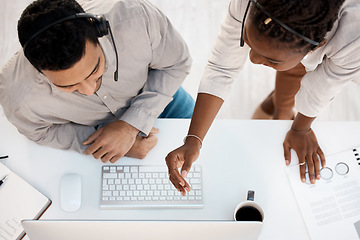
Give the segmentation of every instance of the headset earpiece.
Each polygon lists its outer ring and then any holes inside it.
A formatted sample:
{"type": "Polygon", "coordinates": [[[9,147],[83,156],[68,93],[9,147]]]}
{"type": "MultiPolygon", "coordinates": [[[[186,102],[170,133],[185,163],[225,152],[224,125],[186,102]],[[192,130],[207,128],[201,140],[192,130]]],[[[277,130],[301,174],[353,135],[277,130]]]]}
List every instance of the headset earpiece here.
{"type": "Polygon", "coordinates": [[[109,26],[109,25],[107,21],[104,16],[95,16],[94,18],[90,18],[94,23],[95,29],[96,27],[97,35],[98,37],[102,37],[106,35],[108,35],[109,31],[108,32],[109,26]]]}

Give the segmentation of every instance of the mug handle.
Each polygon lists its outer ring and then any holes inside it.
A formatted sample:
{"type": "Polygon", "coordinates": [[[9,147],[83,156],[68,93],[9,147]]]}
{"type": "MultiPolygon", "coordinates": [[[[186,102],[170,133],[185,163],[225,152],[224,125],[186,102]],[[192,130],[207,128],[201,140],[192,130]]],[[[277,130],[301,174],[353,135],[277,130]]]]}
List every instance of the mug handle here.
{"type": "Polygon", "coordinates": [[[254,201],[254,199],[255,191],[251,190],[249,190],[247,196],[247,200],[250,201],[254,201]]]}

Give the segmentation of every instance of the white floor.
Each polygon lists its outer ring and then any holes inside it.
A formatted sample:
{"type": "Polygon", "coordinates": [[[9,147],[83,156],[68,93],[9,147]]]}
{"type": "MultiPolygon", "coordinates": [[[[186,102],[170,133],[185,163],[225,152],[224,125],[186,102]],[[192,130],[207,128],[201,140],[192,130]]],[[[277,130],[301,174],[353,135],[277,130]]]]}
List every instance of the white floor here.
{"type": "MultiPolygon", "coordinates": [[[[193,66],[190,74],[186,79],[183,86],[195,99],[200,79],[220,27],[220,25],[226,13],[229,0],[149,0],[167,15],[174,25],[182,35],[188,44],[193,58],[193,66]]],[[[226,101],[219,115],[219,118],[249,119],[257,106],[268,94],[274,88],[274,70],[261,66],[257,66],[247,62],[233,86],[231,94],[226,101]]],[[[11,56],[20,48],[17,37],[17,31],[16,29],[17,21],[23,9],[32,1],[30,0],[0,0],[0,66],[6,63],[11,56]]],[[[360,86],[355,84],[349,84],[333,101],[326,111],[321,114],[318,118],[320,120],[360,120],[360,86]]]]}

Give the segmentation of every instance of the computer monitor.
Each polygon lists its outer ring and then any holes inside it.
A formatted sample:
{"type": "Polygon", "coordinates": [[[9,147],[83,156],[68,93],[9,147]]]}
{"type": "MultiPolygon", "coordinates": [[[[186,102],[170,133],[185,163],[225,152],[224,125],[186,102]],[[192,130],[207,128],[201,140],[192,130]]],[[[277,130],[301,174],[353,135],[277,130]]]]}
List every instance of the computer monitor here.
{"type": "Polygon", "coordinates": [[[225,221],[131,221],[109,220],[97,221],[99,220],[23,220],[22,225],[30,240],[77,240],[81,239],[92,240],[144,240],[152,239],[161,240],[193,240],[202,240],[200,239],[213,240],[225,239],[228,240],[257,240],[262,227],[262,222],[247,222],[225,221]]]}

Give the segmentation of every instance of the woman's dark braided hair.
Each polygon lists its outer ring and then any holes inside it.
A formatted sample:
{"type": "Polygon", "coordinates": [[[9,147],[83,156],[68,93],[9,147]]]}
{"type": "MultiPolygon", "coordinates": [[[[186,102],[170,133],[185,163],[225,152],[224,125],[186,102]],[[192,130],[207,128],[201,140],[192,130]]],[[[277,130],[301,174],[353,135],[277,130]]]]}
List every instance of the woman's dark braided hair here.
{"type": "MultiPolygon", "coordinates": [[[[320,42],[324,39],[326,33],[332,29],[334,23],[337,19],[339,10],[344,1],[345,0],[257,0],[258,3],[276,19],[284,23],[297,32],[315,41],[320,42]]],[[[315,48],[316,46],[308,43],[282,27],[273,20],[266,25],[265,20],[269,17],[253,4],[250,13],[253,22],[258,28],[261,33],[271,38],[286,44],[286,48],[292,48],[297,49],[301,52],[307,52],[315,48]]]]}

